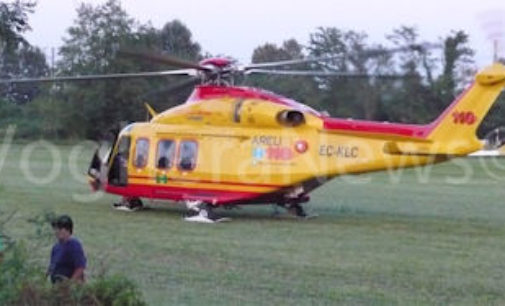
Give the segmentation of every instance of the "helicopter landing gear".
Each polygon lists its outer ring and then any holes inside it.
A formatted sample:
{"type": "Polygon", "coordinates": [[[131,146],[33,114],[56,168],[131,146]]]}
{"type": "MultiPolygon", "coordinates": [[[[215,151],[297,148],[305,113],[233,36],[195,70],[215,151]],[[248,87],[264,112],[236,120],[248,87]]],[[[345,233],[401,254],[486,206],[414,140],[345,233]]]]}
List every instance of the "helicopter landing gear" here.
{"type": "MultiPolygon", "coordinates": [[[[307,214],[305,210],[301,204],[297,203],[293,203],[291,204],[278,204],[278,206],[280,206],[286,209],[289,214],[296,217],[300,219],[308,219],[313,218],[318,216],[316,215],[311,215],[307,214]]],[[[278,216],[278,212],[274,210],[274,216],[278,216]]]]}
{"type": "Polygon", "coordinates": [[[140,198],[132,197],[122,197],[120,201],[115,203],[113,203],[113,208],[117,210],[123,211],[132,212],[140,210],[144,208],[144,206],[140,198]]]}
{"type": "Polygon", "coordinates": [[[229,218],[215,218],[212,210],[213,206],[209,204],[198,201],[186,201],[186,205],[188,209],[188,212],[184,218],[184,220],[189,222],[204,223],[210,224],[225,221],[229,221],[229,218]]]}
{"type": "Polygon", "coordinates": [[[289,214],[293,215],[299,218],[306,218],[307,216],[307,214],[304,209],[300,204],[292,204],[286,207],[289,214]]]}

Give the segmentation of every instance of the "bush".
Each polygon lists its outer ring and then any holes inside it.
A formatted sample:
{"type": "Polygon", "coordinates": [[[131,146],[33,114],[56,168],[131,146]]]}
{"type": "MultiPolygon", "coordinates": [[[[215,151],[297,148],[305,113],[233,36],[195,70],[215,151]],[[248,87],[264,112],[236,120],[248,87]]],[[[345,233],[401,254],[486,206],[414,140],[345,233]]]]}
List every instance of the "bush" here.
{"type": "Polygon", "coordinates": [[[39,138],[51,139],[70,138],[76,134],[69,134],[64,122],[68,122],[68,105],[65,105],[63,101],[55,99],[45,98],[39,98],[27,104],[20,105],[0,99],[0,135],[10,125],[16,126],[15,139],[41,139],[39,138]]]}
{"type": "Polygon", "coordinates": [[[145,305],[145,302],[143,302],[141,294],[135,284],[130,280],[122,276],[117,275],[110,277],[104,277],[97,280],[91,285],[91,293],[104,305],[132,305],[130,306],[139,305],[145,305]]]}
{"type": "Polygon", "coordinates": [[[121,276],[113,276],[96,280],[88,284],[79,284],[69,281],[50,286],[46,283],[36,282],[28,282],[23,284],[17,291],[14,299],[5,301],[5,305],[13,305],[11,306],[24,305],[51,306],[55,305],[76,306],[80,305],[89,306],[141,306],[146,305],[142,297],[135,284],[126,278],[121,276]]]}

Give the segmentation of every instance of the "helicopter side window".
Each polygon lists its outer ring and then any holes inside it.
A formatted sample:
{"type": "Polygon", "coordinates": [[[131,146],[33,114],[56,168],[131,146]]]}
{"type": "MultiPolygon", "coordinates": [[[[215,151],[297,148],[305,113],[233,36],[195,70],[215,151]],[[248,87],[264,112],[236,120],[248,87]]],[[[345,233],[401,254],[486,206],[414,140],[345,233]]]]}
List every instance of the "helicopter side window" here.
{"type": "Polygon", "coordinates": [[[148,159],[149,147],[149,142],[148,140],[144,138],[139,138],[141,139],[137,139],[136,143],[135,152],[133,163],[136,168],[142,168],[146,167],[148,159]]]}
{"type": "Polygon", "coordinates": [[[179,151],[178,166],[180,170],[189,171],[193,170],[196,166],[197,155],[198,151],[198,146],[196,141],[185,140],[180,143],[179,151]]]}
{"type": "Polygon", "coordinates": [[[156,163],[157,168],[162,169],[169,169],[172,167],[175,154],[175,149],[176,145],[174,141],[172,140],[162,140],[158,143],[156,163]]]}

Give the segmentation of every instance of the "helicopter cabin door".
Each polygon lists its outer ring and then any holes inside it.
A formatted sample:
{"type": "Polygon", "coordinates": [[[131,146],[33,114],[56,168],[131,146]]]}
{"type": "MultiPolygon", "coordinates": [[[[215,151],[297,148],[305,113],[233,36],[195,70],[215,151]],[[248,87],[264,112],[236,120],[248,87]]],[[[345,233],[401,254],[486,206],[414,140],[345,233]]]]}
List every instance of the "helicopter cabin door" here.
{"type": "Polygon", "coordinates": [[[122,136],[118,142],[116,154],[113,157],[111,167],[108,176],[108,181],[110,185],[117,186],[123,186],[123,187],[128,185],[128,166],[130,155],[131,136],[122,136]]]}

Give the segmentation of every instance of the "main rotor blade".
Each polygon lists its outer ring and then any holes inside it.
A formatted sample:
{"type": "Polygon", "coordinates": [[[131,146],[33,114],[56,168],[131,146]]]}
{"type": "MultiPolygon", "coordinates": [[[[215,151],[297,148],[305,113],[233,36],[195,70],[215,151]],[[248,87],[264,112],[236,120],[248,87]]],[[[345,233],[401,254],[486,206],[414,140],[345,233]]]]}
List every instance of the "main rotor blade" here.
{"type": "Polygon", "coordinates": [[[385,54],[390,54],[411,51],[423,51],[431,49],[438,49],[443,48],[443,45],[438,43],[432,43],[426,42],[424,43],[407,45],[405,46],[393,48],[385,48],[365,49],[362,53],[368,56],[375,56],[385,54]]]}
{"type": "Polygon", "coordinates": [[[373,74],[351,73],[347,73],[328,71],[321,71],[299,70],[275,70],[257,69],[253,69],[246,72],[246,74],[257,74],[278,75],[301,76],[327,77],[357,78],[374,78],[397,79],[409,77],[405,75],[385,74],[373,74]]]}
{"type": "MultiPolygon", "coordinates": [[[[250,64],[242,68],[243,72],[244,71],[261,68],[269,68],[286,66],[293,65],[316,62],[327,61],[343,58],[345,56],[342,54],[338,55],[332,56],[315,57],[311,57],[302,59],[298,59],[281,61],[260,63],[256,63],[250,64]]],[[[415,50],[424,50],[444,47],[440,44],[428,43],[423,43],[421,44],[416,44],[400,47],[388,49],[384,48],[368,49],[363,50],[361,53],[367,56],[375,56],[385,54],[389,54],[393,53],[410,51],[415,50]]]]}
{"type": "Polygon", "coordinates": [[[307,63],[322,61],[326,61],[340,58],[343,56],[341,55],[335,55],[337,56],[316,57],[301,59],[289,60],[273,62],[258,63],[250,64],[244,67],[243,68],[244,71],[248,71],[259,68],[265,68],[280,67],[284,66],[300,64],[307,63]]]}
{"type": "Polygon", "coordinates": [[[207,67],[202,66],[197,63],[192,62],[180,59],[170,56],[162,54],[152,52],[148,51],[139,51],[121,50],[117,53],[127,56],[151,61],[168,65],[175,67],[187,69],[194,69],[202,71],[212,71],[207,67]]]}
{"type": "Polygon", "coordinates": [[[50,82],[73,81],[86,81],[95,80],[118,79],[129,79],[133,78],[156,77],[160,77],[174,75],[186,75],[193,76],[197,73],[192,69],[185,69],[183,70],[173,70],[153,72],[127,73],[110,74],[102,75],[90,75],[72,76],[52,77],[32,78],[10,79],[0,79],[0,84],[32,83],[45,83],[50,82]]]}

